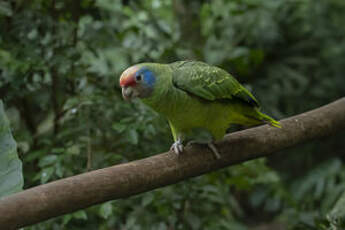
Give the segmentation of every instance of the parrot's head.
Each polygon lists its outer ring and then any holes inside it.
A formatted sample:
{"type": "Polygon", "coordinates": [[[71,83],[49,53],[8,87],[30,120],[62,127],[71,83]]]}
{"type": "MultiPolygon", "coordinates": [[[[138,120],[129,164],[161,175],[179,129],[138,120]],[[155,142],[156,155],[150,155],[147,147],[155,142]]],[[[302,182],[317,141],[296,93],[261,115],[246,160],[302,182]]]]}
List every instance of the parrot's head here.
{"type": "Polygon", "coordinates": [[[145,98],[150,97],[153,91],[156,81],[156,77],[153,71],[151,71],[148,67],[141,65],[138,65],[127,68],[122,74],[120,78],[120,85],[122,89],[122,93],[123,97],[127,100],[135,98],[145,98]]]}

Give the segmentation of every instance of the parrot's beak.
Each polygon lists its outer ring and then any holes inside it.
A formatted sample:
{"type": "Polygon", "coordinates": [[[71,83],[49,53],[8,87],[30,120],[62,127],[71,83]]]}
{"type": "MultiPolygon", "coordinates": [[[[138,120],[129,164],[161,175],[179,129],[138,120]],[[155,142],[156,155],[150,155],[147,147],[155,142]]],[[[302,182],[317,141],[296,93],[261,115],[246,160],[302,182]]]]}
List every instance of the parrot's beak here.
{"type": "Polygon", "coordinates": [[[128,100],[132,99],[133,93],[133,89],[130,87],[124,86],[126,87],[122,87],[122,95],[124,99],[128,101],[128,100]]]}
{"type": "Polygon", "coordinates": [[[124,99],[126,100],[130,100],[138,96],[139,94],[139,92],[133,88],[136,84],[135,77],[136,72],[138,71],[138,67],[137,66],[133,66],[131,67],[130,67],[123,72],[120,78],[120,82],[119,83],[122,88],[122,94],[124,99]]]}

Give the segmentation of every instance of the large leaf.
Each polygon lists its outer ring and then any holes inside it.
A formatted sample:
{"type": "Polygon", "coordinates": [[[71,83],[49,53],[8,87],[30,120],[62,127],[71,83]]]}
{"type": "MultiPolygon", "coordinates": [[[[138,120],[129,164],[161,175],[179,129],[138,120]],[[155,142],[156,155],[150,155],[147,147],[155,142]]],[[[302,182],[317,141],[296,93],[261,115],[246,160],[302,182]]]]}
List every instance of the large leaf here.
{"type": "Polygon", "coordinates": [[[12,136],[9,125],[9,122],[5,114],[3,104],[0,99],[0,198],[2,197],[22,190],[23,185],[22,164],[18,157],[16,149],[16,143],[12,136]]]}
{"type": "Polygon", "coordinates": [[[329,221],[332,227],[332,229],[344,229],[345,227],[345,192],[343,192],[343,193],[338,200],[331,211],[328,213],[327,218],[329,221]]]}

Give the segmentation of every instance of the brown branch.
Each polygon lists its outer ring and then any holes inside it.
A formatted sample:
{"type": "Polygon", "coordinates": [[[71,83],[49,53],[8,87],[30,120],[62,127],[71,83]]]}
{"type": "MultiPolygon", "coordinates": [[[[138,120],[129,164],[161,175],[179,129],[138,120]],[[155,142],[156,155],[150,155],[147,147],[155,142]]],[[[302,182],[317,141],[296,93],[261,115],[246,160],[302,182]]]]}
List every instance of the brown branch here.
{"type": "Polygon", "coordinates": [[[132,195],[148,191],[210,172],[221,168],[248,160],[268,155],[284,148],[289,147],[308,140],[332,134],[345,128],[345,97],[330,104],[309,112],[283,120],[281,129],[273,128],[267,125],[245,130],[228,135],[221,141],[217,145],[222,156],[220,160],[215,160],[212,153],[208,149],[201,146],[187,146],[186,151],[179,157],[172,153],[164,153],[140,160],[93,171],[32,188],[10,196],[4,197],[0,202],[0,229],[13,229],[33,224],[61,215],[68,213],[110,200],[128,197],[132,195]]]}

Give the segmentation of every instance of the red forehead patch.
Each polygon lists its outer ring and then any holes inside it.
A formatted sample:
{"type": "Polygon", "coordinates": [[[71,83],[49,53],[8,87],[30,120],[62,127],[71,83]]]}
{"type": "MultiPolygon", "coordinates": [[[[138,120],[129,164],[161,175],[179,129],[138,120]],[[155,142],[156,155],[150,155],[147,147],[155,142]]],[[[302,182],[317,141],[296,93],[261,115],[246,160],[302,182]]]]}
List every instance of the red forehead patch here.
{"type": "Polygon", "coordinates": [[[120,85],[121,87],[134,85],[136,83],[135,80],[135,73],[140,69],[136,66],[131,66],[133,67],[130,67],[123,72],[120,78],[120,85]]]}

